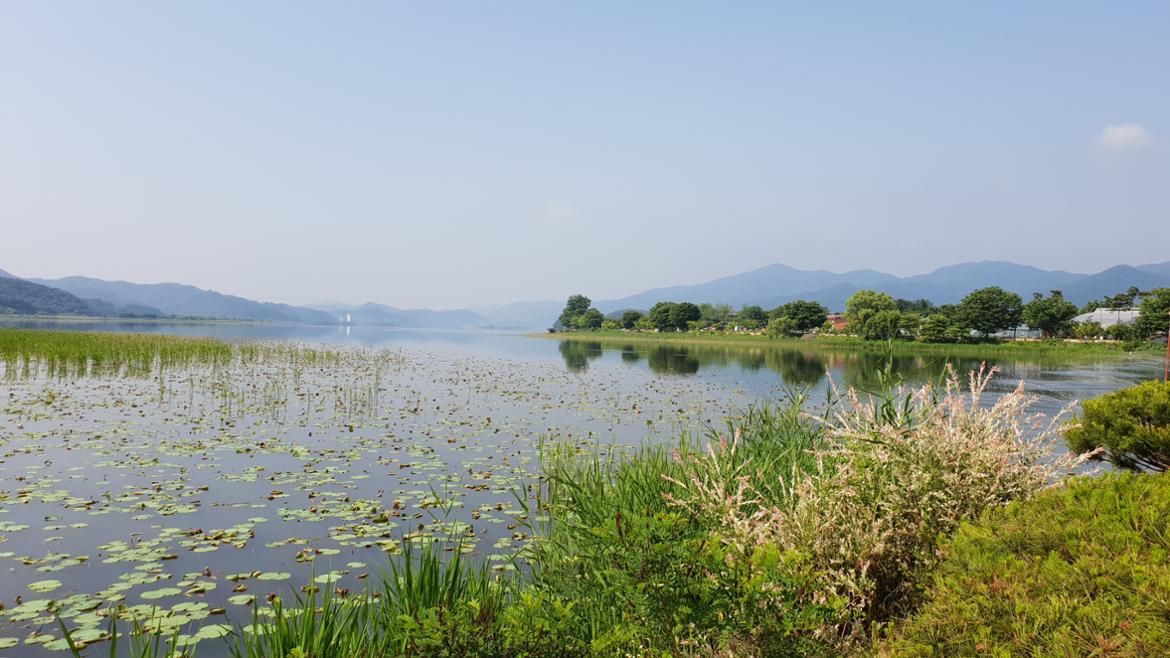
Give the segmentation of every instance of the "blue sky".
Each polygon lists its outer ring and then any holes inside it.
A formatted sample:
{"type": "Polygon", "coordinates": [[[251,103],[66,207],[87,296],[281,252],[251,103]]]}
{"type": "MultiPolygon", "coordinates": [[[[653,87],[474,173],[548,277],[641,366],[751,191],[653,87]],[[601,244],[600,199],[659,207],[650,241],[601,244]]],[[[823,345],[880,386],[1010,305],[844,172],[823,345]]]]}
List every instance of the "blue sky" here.
{"type": "Polygon", "coordinates": [[[907,275],[966,260],[1001,259],[1075,271],[1170,260],[1170,2],[1086,3],[718,3],[56,2],[0,3],[0,267],[26,277],[81,274],[138,281],[179,281],[252,297],[297,303],[332,300],[440,307],[562,297],[577,291],[608,299],[655,286],[699,281],[776,262],[834,270],[873,268],[907,275]]]}

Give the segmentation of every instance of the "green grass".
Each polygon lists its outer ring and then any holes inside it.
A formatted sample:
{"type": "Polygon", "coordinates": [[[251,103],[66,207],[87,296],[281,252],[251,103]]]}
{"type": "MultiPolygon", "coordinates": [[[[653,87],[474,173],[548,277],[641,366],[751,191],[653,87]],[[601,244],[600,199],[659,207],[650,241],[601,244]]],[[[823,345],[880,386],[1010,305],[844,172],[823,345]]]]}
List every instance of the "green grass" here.
{"type": "Polygon", "coordinates": [[[223,366],[235,363],[275,362],[290,366],[340,366],[346,361],[347,353],[343,350],[322,348],[280,341],[276,342],[255,341],[231,342],[215,338],[159,334],[94,331],[64,331],[41,329],[0,328],[0,360],[7,378],[34,376],[42,371],[53,377],[100,376],[148,376],[164,370],[190,366],[223,366]]]}
{"type": "Polygon", "coordinates": [[[0,328],[0,358],[8,375],[45,366],[53,376],[70,376],[90,374],[125,374],[130,376],[148,374],[156,369],[196,363],[223,364],[233,357],[233,346],[225,341],[210,338],[128,333],[61,331],[29,329],[0,328]]]}
{"type": "Polygon", "coordinates": [[[704,345],[737,345],[774,349],[866,352],[941,355],[976,358],[980,357],[1023,358],[1036,356],[1079,357],[1123,356],[1137,352],[1153,353],[1165,348],[1156,344],[1105,342],[1072,342],[1059,340],[970,343],[928,343],[919,341],[901,340],[891,342],[868,340],[850,336],[828,335],[808,339],[796,338],[775,338],[763,335],[702,332],[666,332],[583,331],[551,334],[530,334],[534,337],[579,341],[592,341],[610,344],[628,344],[632,342],[704,345]]]}

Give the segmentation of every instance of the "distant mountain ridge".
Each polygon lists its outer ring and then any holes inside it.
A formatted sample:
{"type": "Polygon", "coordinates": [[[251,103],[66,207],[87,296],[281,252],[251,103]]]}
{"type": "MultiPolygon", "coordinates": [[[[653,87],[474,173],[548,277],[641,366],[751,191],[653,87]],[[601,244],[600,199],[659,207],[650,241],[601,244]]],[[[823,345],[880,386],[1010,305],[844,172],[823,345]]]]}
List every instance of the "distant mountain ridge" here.
{"type": "MultiPolygon", "coordinates": [[[[842,310],[846,299],[860,289],[873,289],[906,299],[928,299],[937,304],[954,303],[974,289],[996,285],[1030,299],[1032,293],[1061,289],[1065,297],[1078,305],[1135,287],[1145,290],[1170,286],[1170,262],[1133,266],[1121,264],[1093,274],[1044,269],[1005,261],[978,261],[945,266],[925,274],[902,277],[873,270],[856,270],[840,273],[823,270],[802,270],[778,263],[696,284],[656,288],[618,299],[595,301],[594,305],[606,314],[625,309],[648,309],[660,300],[739,305],[756,304],[768,309],[795,299],[815,300],[833,310],[842,310]]],[[[0,296],[0,312],[37,314],[156,315],[329,324],[343,323],[347,313],[351,324],[394,327],[459,329],[492,327],[520,329],[542,329],[552,325],[564,305],[564,300],[525,301],[452,310],[404,309],[373,302],[357,305],[337,303],[302,306],[257,301],[179,283],[142,284],[74,276],[57,279],[20,279],[0,269],[0,282],[7,286],[8,298],[0,296]],[[66,292],[70,297],[58,296],[53,290],[66,292]]]]}
{"type": "Polygon", "coordinates": [[[833,310],[842,310],[846,299],[859,289],[868,289],[885,292],[897,298],[928,299],[937,304],[955,303],[972,290],[990,286],[998,286],[1029,299],[1034,292],[1048,293],[1052,289],[1060,289],[1066,298],[1078,304],[1121,292],[1132,286],[1146,289],[1170,286],[1170,262],[1137,266],[1119,265],[1094,274],[1086,274],[1044,269],[1003,261],[979,261],[941,267],[929,273],[904,277],[868,270],[835,273],[822,270],[807,271],[776,264],[698,284],[653,289],[623,298],[597,301],[595,305],[605,313],[624,308],[647,308],[659,301],[684,301],[739,305],[756,304],[768,309],[796,299],[817,301],[833,310]]]}
{"type": "Polygon", "coordinates": [[[157,309],[136,305],[122,306],[95,299],[83,299],[66,291],[25,280],[4,273],[0,278],[0,314],[126,317],[157,316],[161,314],[157,309]]]}
{"type": "Polygon", "coordinates": [[[110,281],[80,276],[71,276],[58,279],[28,279],[31,281],[63,290],[79,297],[96,299],[122,306],[135,305],[157,308],[164,315],[244,320],[261,320],[335,324],[336,318],[321,311],[277,303],[260,302],[184,284],[170,283],[141,284],[123,281],[110,281]]]}

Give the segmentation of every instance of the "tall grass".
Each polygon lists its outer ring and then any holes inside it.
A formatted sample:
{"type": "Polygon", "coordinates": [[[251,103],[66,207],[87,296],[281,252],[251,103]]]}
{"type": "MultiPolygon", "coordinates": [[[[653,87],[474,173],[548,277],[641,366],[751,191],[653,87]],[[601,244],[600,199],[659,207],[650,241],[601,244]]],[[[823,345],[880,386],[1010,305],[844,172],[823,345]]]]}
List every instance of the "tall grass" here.
{"type": "Polygon", "coordinates": [[[103,332],[82,332],[0,328],[0,361],[4,362],[6,376],[28,375],[44,370],[51,376],[115,375],[142,376],[163,368],[192,364],[223,364],[230,361],[234,351],[229,343],[211,338],[103,332]]]}

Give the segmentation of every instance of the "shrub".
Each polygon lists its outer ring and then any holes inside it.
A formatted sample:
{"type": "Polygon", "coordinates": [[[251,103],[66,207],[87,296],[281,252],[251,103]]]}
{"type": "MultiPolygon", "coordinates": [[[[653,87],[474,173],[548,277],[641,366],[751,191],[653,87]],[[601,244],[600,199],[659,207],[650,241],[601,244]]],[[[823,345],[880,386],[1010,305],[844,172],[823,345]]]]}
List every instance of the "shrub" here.
{"type": "Polygon", "coordinates": [[[1080,424],[1066,431],[1066,437],[1070,450],[1079,453],[1088,453],[1093,458],[1102,459],[1124,468],[1135,470],[1145,469],[1163,471],[1170,467],[1170,384],[1152,381],[1113,392],[1085,402],[1080,424]]]}
{"type": "Polygon", "coordinates": [[[1170,482],[1165,475],[1114,474],[1098,478],[1081,479],[1028,501],[993,510],[979,523],[962,527],[948,545],[922,608],[912,618],[897,626],[879,652],[883,656],[1106,656],[1121,658],[1167,655],[1170,645],[1170,541],[1165,520],[1170,516],[1170,482]]]}
{"type": "Polygon", "coordinates": [[[579,456],[563,445],[543,455],[550,526],[540,530],[533,561],[533,588],[572,601],[577,620],[569,636],[590,646],[592,655],[655,655],[750,656],[819,655],[829,650],[818,631],[833,623],[840,607],[821,592],[819,574],[808,556],[775,543],[753,515],[781,504],[788,492],[776,475],[808,472],[816,466],[811,453],[823,438],[819,427],[795,404],[782,408],[758,407],[732,422],[725,433],[710,431],[711,448],[703,452],[699,442],[685,437],[676,449],[649,445],[626,457],[579,456]]]}
{"type": "Polygon", "coordinates": [[[852,393],[828,431],[834,442],[819,455],[824,469],[795,483],[793,507],[778,512],[778,533],[785,547],[812,555],[813,563],[825,571],[830,595],[847,597],[852,615],[843,616],[837,631],[847,643],[865,638],[871,624],[884,622],[908,611],[921,597],[921,576],[936,564],[938,543],[964,521],[978,518],[985,510],[1014,500],[1027,499],[1049,484],[1070,465],[1070,459],[1052,459],[1051,446],[1056,438],[1055,424],[1027,411],[1032,399],[1019,387],[986,408],[980,402],[993,371],[972,372],[966,396],[952,374],[941,392],[930,387],[877,400],[862,400],[852,393]]]}

